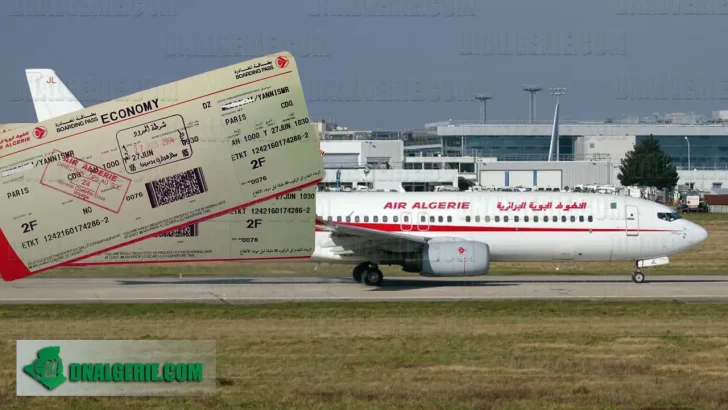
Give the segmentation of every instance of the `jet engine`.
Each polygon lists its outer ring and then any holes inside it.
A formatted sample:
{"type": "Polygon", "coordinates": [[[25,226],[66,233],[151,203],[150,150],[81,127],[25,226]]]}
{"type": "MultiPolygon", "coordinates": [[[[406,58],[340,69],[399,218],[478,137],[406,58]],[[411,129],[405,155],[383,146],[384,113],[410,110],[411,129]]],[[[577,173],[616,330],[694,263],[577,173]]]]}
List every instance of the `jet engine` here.
{"type": "Polygon", "coordinates": [[[418,272],[423,276],[471,276],[486,275],[489,269],[490,257],[489,246],[485,243],[454,238],[433,238],[424,247],[420,255],[416,258],[407,260],[403,265],[403,270],[409,272],[418,272]]]}

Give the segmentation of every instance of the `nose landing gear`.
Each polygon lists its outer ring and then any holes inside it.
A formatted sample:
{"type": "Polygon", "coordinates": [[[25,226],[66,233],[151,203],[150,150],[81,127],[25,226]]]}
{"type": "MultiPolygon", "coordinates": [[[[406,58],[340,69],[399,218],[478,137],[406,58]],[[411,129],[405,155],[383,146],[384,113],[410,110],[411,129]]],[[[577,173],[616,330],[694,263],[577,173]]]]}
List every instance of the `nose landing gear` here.
{"type": "Polygon", "coordinates": [[[634,283],[643,283],[645,279],[645,275],[643,274],[641,269],[639,266],[639,261],[635,261],[635,265],[634,270],[632,274],[632,279],[634,283]]]}
{"type": "Polygon", "coordinates": [[[645,277],[641,269],[645,267],[653,267],[665,265],[669,264],[669,257],[663,255],[663,257],[635,260],[634,271],[632,275],[632,280],[636,283],[642,283],[645,281],[645,277]]]}
{"type": "Polygon", "coordinates": [[[645,277],[641,270],[638,269],[633,272],[632,277],[633,282],[638,283],[643,283],[645,279],[645,277]]]}

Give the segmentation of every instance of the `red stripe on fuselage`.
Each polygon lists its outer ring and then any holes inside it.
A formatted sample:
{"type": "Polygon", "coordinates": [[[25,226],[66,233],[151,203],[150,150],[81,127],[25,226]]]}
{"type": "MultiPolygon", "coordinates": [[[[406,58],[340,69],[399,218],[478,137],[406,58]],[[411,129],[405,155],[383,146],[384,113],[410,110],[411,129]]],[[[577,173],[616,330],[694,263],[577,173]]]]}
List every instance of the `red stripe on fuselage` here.
{"type": "MultiPolygon", "coordinates": [[[[332,222],[329,224],[336,225],[349,226],[370,229],[385,232],[491,232],[594,232],[625,232],[626,228],[595,228],[581,227],[577,228],[547,227],[495,226],[429,225],[422,226],[425,229],[419,229],[417,225],[405,225],[412,227],[409,230],[405,229],[399,224],[367,223],[356,223],[332,222]]],[[[675,232],[675,230],[649,229],[638,229],[639,232],[675,232]]],[[[315,232],[327,232],[317,227],[315,232]]]]}

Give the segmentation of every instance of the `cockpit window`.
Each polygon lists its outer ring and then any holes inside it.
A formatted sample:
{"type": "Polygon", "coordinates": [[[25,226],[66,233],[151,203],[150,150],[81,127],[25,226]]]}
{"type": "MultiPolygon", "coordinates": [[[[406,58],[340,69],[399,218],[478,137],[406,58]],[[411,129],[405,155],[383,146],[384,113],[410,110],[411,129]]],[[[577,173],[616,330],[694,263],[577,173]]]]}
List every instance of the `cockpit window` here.
{"type": "Polygon", "coordinates": [[[666,220],[665,221],[671,222],[675,220],[682,219],[682,216],[677,213],[657,213],[658,219],[666,220]]]}

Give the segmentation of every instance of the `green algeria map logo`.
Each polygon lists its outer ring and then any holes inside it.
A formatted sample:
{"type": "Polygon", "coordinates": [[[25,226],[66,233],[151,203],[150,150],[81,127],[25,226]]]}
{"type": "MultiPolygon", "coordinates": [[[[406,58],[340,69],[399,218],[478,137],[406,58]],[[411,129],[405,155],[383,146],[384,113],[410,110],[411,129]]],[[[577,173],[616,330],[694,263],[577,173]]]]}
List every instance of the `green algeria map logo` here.
{"type": "Polygon", "coordinates": [[[24,371],[31,377],[43,385],[49,390],[53,390],[66,381],[68,379],[63,374],[63,363],[60,357],[60,346],[52,346],[41,349],[37,352],[38,358],[28,365],[24,367],[24,371]]]}

